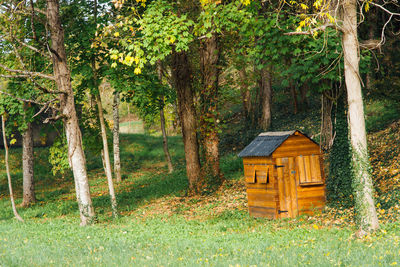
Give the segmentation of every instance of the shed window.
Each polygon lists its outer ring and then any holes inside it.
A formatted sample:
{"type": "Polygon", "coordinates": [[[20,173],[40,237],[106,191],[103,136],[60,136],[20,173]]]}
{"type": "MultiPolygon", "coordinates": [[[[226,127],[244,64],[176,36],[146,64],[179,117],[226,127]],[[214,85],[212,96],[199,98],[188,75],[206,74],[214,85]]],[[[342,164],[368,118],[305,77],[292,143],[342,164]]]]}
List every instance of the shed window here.
{"type": "Polygon", "coordinates": [[[255,183],[268,184],[270,181],[270,177],[272,176],[273,166],[265,165],[258,166],[256,165],[245,165],[244,168],[245,175],[245,179],[246,183],[255,183]]]}
{"type": "Polygon", "coordinates": [[[297,164],[299,176],[299,181],[300,185],[310,185],[323,184],[323,182],[321,172],[321,168],[320,164],[319,155],[303,156],[302,155],[297,157],[297,164]]]}

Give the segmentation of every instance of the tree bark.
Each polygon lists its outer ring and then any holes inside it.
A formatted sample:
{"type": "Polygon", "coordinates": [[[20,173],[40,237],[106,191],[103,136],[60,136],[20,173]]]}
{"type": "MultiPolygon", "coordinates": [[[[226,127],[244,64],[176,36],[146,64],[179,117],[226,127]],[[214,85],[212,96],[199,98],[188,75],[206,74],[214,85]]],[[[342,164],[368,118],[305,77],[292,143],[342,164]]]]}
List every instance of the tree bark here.
{"type": "Polygon", "coordinates": [[[293,113],[296,114],[298,113],[298,103],[296,89],[292,81],[291,80],[289,87],[290,85],[290,91],[292,96],[293,102],[293,113]]]}
{"type": "Polygon", "coordinates": [[[2,126],[3,142],[5,150],[5,160],[6,170],[8,182],[9,189],[10,195],[10,199],[12,206],[13,213],[17,220],[24,222],[24,221],[20,215],[18,213],[16,209],[13,192],[11,177],[9,168],[9,164],[8,160],[9,154],[7,141],[5,129],[5,119],[4,115],[1,116],[2,122],[2,126]]]}
{"type": "Polygon", "coordinates": [[[307,98],[308,84],[304,83],[306,84],[301,85],[300,88],[301,105],[303,111],[304,109],[304,111],[308,110],[309,106],[308,100],[307,98]]]}
{"type": "Polygon", "coordinates": [[[201,41],[200,51],[201,61],[202,87],[203,88],[201,96],[202,101],[201,106],[202,113],[200,117],[200,126],[202,137],[202,144],[205,154],[205,162],[202,175],[203,179],[201,187],[205,187],[211,185],[218,185],[222,183],[223,179],[220,172],[219,143],[219,137],[218,132],[220,127],[219,125],[218,102],[218,90],[219,70],[218,66],[219,60],[218,36],[214,33],[211,38],[206,38],[201,41]]]}
{"type": "Polygon", "coordinates": [[[121,176],[121,171],[120,150],[120,143],[119,122],[119,113],[120,97],[120,93],[116,91],[114,92],[113,105],[113,119],[114,123],[113,128],[113,143],[114,165],[114,172],[116,179],[117,183],[119,183],[122,181],[121,176]]]}
{"type": "Polygon", "coordinates": [[[201,168],[199,154],[199,147],[196,132],[196,113],[193,100],[193,94],[191,80],[191,74],[189,62],[185,52],[174,52],[172,56],[172,75],[175,88],[177,90],[178,106],[181,124],[185,155],[186,167],[187,174],[189,185],[189,190],[192,192],[196,192],[200,176],[200,172],[201,168]]]}
{"type": "Polygon", "coordinates": [[[23,149],[22,157],[23,173],[23,199],[22,206],[27,207],[32,204],[36,202],[35,190],[34,185],[34,154],[33,139],[32,122],[27,122],[27,128],[22,136],[23,140],[22,139],[23,145],[22,143],[23,149]]]}
{"type": "Polygon", "coordinates": [[[251,116],[249,116],[251,112],[251,97],[249,88],[248,83],[247,84],[248,79],[245,66],[241,68],[240,68],[238,72],[239,73],[240,83],[240,88],[242,100],[243,108],[244,112],[244,116],[245,118],[249,118],[251,116]]]}
{"type": "Polygon", "coordinates": [[[95,215],[91,199],[86,167],[86,160],[82,145],[82,137],[75,108],[74,95],[71,85],[71,81],[70,72],[68,68],[67,59],[64,43],[64,34],[59,13],[59,2],[56,0],[47,0],[47,15],[51,36],[51,46],[54,75],[58,89],[64,93],[60,95],[60,108],[63,119],[68,145],[68,153],[69,163],[72,169],[75,183],[76,195],[80,213],[81,225],[86,225],[91,223],[95,215]]]}
{"type": "Polygon", "coordinates": [[[366,134],[364,113],[359,71],[359,56],[357,28],[357,0],[345,0],[343,3],[343,28],[342,43],[344,55],[344,65],[345,79],[347,90],[349,130],[352,149],[352,159],[354,170],[354,176],[355,200],[357,220],[360,230],[358,233],[359,237],[365,235],[365,232],[369,232],[377,229],[379,225],[373,198],[373,186],[371,177],[369,172],[370,166],[368,156],[366,134]]]}
{"type": "Polygon", "coordinates": [[[322,109],[321,114],[322,119],[321,130],[321,142],[320,142],[323,149],[328,150],[332,146],[333,142],[333,131],[332,116],[333,100],[327,96],[327,92],[323,92],[322,94],[321,109],[322,109]]]}
{"type": "Polygon", "coordinates": [[[168,172],[171,173],[172,173],[174,169],[173,168],[172,162],[168,147],[168,143],[165,125],[164,106],[163,102],[161,105],[160,103],[160,121],[163,139],[163,148],[166,160],[168,167],[168,172]]]}
{"type": "Polygon", "coordinates": [[[270,67],[265,67],[261,70],[260,75],[260,83],[262,95],[261,100],[262,98],[262,106],[260,124],[261,129],[265,131],[269,129],[271,125],[272,118],[271,113],[272,89],[271,80],[271,72],[268,68],[270,67]]]}
{"type": "Polygon", "coordinates": [[[99,118],[103,145],[104,161],[109,191],[111,203],[113,217],[116,218],[118,217],[117,203],[115,193],[113,181],[112,176],[111,164],[110,159],[108,145],[107,135],[104,117],[102,103],[100,93],[99,91],[97,95],[96,93],[96,100],[98,108],[99,118]]]}

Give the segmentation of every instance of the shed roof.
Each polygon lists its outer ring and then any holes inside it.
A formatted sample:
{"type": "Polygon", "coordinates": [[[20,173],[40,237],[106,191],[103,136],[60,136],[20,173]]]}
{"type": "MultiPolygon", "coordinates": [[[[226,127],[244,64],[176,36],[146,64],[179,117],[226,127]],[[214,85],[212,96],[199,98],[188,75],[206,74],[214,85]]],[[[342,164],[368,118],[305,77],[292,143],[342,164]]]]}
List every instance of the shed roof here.
{"type": "MultiPolygon", "coordinates": [[[[237,155],[240,157],[260,157],[270,156],[285,140],[295,133],[298,132],[302,134],[301,132],[296,130],[291,131],[269,132],[265,132],[260,134],[247,146],[237,155]]],[[[313,140],[308,137],[311,141],[315,143],[313,140]]],[[[307,137],[304,133],[303,135],[307,137]]]]}

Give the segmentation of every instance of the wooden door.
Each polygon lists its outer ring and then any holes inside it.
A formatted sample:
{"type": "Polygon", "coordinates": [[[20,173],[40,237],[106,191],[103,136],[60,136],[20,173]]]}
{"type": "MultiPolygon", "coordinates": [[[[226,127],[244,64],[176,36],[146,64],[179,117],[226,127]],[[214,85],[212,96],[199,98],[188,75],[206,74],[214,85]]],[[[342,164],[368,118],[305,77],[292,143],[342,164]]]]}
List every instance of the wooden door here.
{"type": "Polygon", "coordinates": [[[298,215],[297,192],[297,186],[295,176],[295,161],[293,157],[287,158],[278,158],[276,161],[278,177],[279,206],[278,209],[278,218],[293,218],[298,215]]]}

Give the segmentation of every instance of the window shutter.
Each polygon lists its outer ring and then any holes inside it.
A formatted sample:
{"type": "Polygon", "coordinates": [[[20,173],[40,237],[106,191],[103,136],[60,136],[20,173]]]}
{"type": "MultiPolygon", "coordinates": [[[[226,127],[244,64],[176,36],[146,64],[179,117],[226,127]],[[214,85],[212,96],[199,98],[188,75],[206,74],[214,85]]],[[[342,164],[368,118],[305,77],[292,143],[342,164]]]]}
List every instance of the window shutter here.
{"type": "Polygon", "coordinates": [[[321,167],[319,157],[319,155],[303,156],[301,155],[296,158],[297,162],[297,166],[299,175],[299,181],[300,185],[312,185],[323,184],[323,181],[321,173],[321,167]]]}
{"type": "Polygon", "coordinates": [[[268,176],[269,167],[267,166],[263,166],[262,168],[258,167],[255,172],[256,177],[256,181],[259,183],[264,184],[268,183],[268,179],[267,174],[268,176]]]}
{"type": "Polygon", "coordinates": [[[255,170],[254,166],[250,165],[245,165],[244,167],[245,179],[246,183],[255,183],[255,170]]]}

